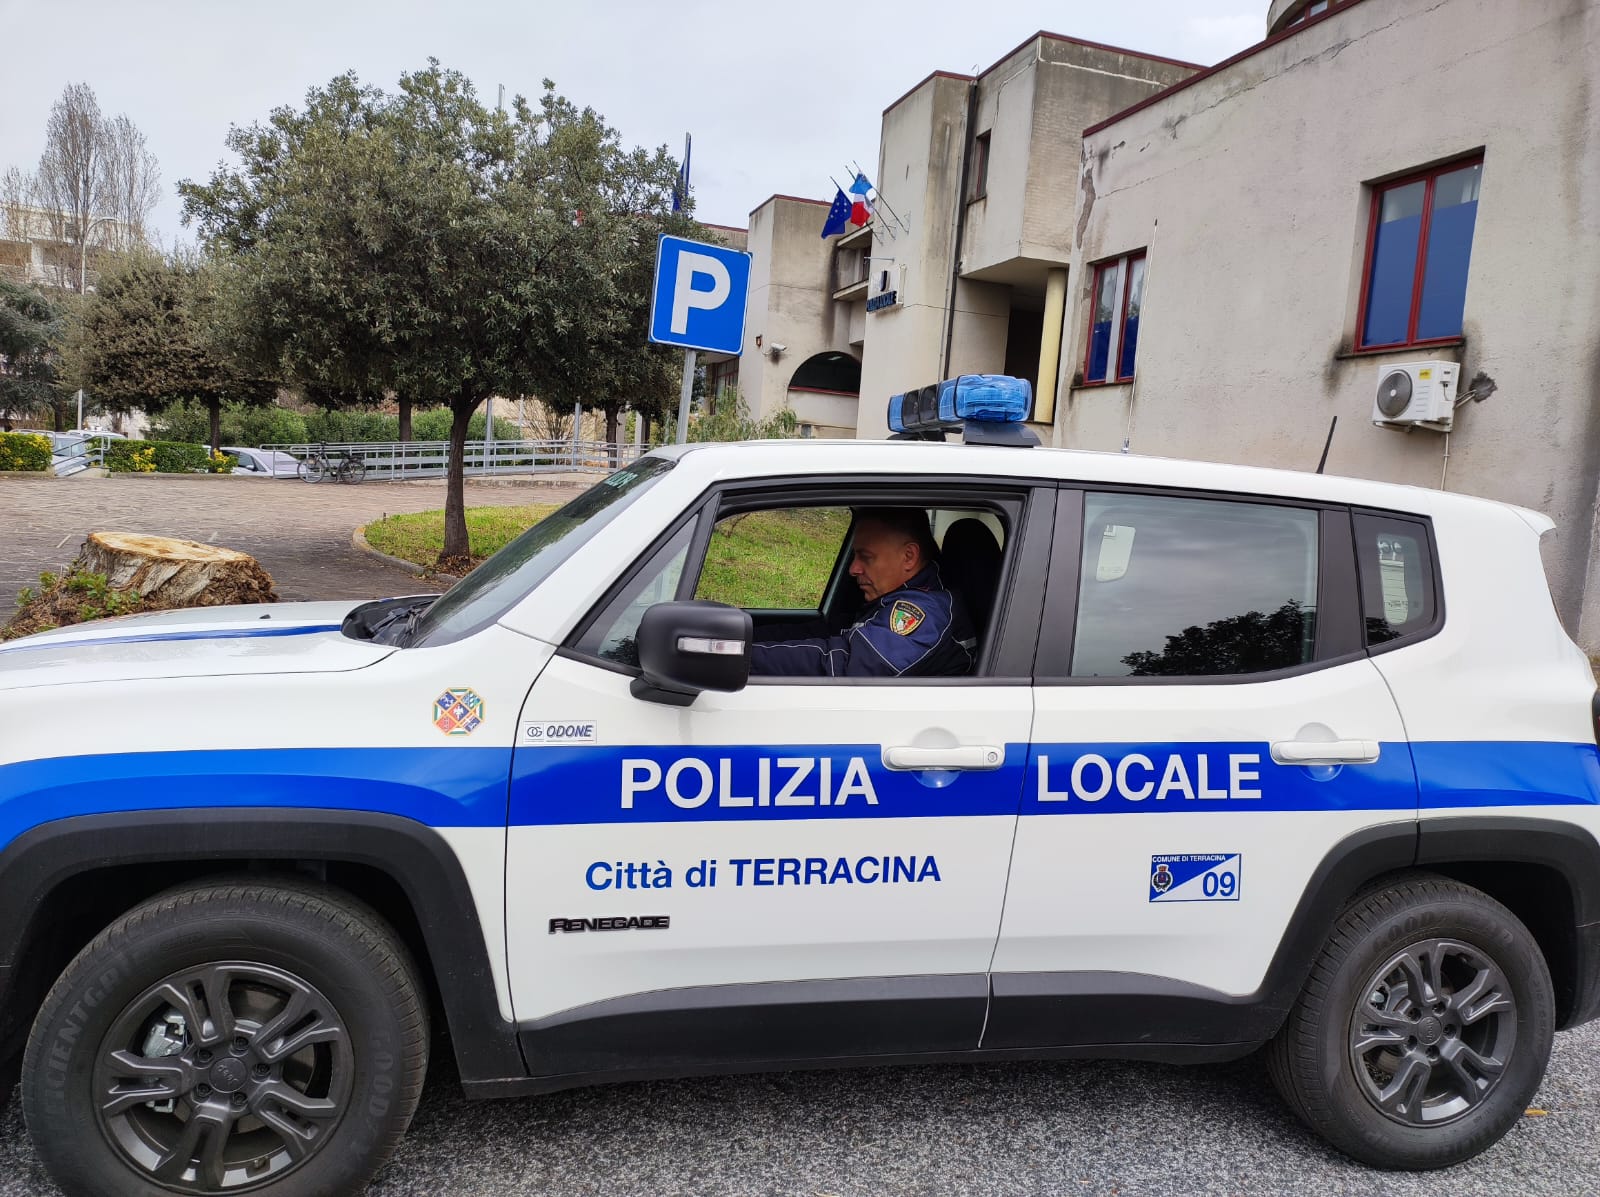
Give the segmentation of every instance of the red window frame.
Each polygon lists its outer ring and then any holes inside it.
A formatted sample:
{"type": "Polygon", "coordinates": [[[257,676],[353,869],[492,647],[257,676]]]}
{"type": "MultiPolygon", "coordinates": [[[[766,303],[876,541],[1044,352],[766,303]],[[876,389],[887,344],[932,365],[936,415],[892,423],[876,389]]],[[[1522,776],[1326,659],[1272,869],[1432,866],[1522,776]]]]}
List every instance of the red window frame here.
{"type": "Polygon", "coordinates": [[[1113,385],[1131,381],[1135,374],[1121,374],[1120,369],[1123,345],[1125,341],[1133,263],[1146,259],[1147,249],[1141,249],[1094,263],[1081,377],[1083,386],[1113,385]],[[1116,359],[1112,360],[1108,346],[1107,378],[1093,380],[1089,379],[1090,365],[1093,353],[1093,334],[1097,304],[1103,272],[1120,265],[1123,269],[1115,326],[1117,333],[1115,340],[1116,359]]]}
{"type": "Polygon", "coordinates": [[[1439,176],[1484,163],[1485,155],[1481,152],[1373,185],[1355,333],[1356,352],[1374,352],[1457,343],[1462,339],[1460,334],[1444,337],[1419,340],[1416,336],[1431,227],[1436,182],[1439,176]],[[1412,279],[1412,292],[1405,341],[1368,344],[1365,339],[1373,264],[1382,200],[1385,194],[1391,190],[1419,182],[1426,181],[1416,259],[1412,279]]]}

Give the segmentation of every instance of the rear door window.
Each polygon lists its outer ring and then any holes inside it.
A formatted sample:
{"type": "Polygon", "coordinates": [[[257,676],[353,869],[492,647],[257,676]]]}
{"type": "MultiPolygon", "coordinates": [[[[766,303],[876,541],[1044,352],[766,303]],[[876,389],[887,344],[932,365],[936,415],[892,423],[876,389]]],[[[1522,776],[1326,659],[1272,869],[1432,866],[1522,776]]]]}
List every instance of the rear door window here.
{"type": "Polygon", "coordinates": [[[1316,510],[1244,501],[1091,492],[1084,496],[1084,529],[1076,629],[1071,664],[1072,677],[1188,677],[1266,673],[1310,663],[1315,657],[1320,518],[1316,510]]]}

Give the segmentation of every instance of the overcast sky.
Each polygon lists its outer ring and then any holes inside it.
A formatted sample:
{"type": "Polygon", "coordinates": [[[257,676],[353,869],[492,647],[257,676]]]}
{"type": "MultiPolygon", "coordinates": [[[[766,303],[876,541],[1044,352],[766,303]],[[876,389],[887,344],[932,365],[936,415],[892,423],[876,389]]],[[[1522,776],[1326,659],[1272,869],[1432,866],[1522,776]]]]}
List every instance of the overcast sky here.
{"type": "Polygon", "coordinates": [[[680,155],[685,131],[695,135],[692,183],[700,220],[743,227],[749,211],[774,192],[831,199],[830,175],[841,178],[847,161],[875,164],[882,109],[933,70],[969,73],[986,67],[1039,29],[1209,65],[1262,38],[1268,0],[991,0],[932,0],[846,4],[638,0],[450,0],[0,0],[0,26],[9,44],[0,62],[0,166],[36,167],[49,108],[69,82],[88,81],[106,114],[127,113],[144,132],[161,166],[163,196],[153,220],[164,244],[182,235],[176,181],[205,178],[224,155],[227,128],[265,118],[274,106],[301,104],[307,88],[348,70],[387,89],[431,56],[467,75],[490,105],[502,83],[508,92],[536,96],[545,76],[578,105],[596,107],[630,144],[667,145],[680,155]]]}

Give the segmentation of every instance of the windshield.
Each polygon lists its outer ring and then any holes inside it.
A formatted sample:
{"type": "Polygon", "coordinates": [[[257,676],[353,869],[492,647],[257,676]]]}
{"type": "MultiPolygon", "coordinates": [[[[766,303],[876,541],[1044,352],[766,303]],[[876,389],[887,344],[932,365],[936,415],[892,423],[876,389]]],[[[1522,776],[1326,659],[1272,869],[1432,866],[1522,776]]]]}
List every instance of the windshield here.
{"type": "Polygon", "coordinates": [[[413,645],[445,643],[469,635],[491,624],[536,587],[584,543],[638,498],[675,464],[670,458],[646,457],[614,473],[518,536],[433,603],[419,618],[408,642],[413,645]]]}

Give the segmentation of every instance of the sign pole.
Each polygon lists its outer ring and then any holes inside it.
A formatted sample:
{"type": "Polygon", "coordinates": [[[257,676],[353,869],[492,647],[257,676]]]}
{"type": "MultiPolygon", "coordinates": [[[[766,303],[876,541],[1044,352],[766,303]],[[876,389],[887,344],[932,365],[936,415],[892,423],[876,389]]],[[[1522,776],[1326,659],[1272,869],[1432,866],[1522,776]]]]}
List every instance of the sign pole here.
{"type": "Polygon", "coordinates": [[[687,442],[688,425],[697,355],[697,351],[691,348],[685,350],[684,366],[677,425],[676,442],[681,445],[687,442]]]}

